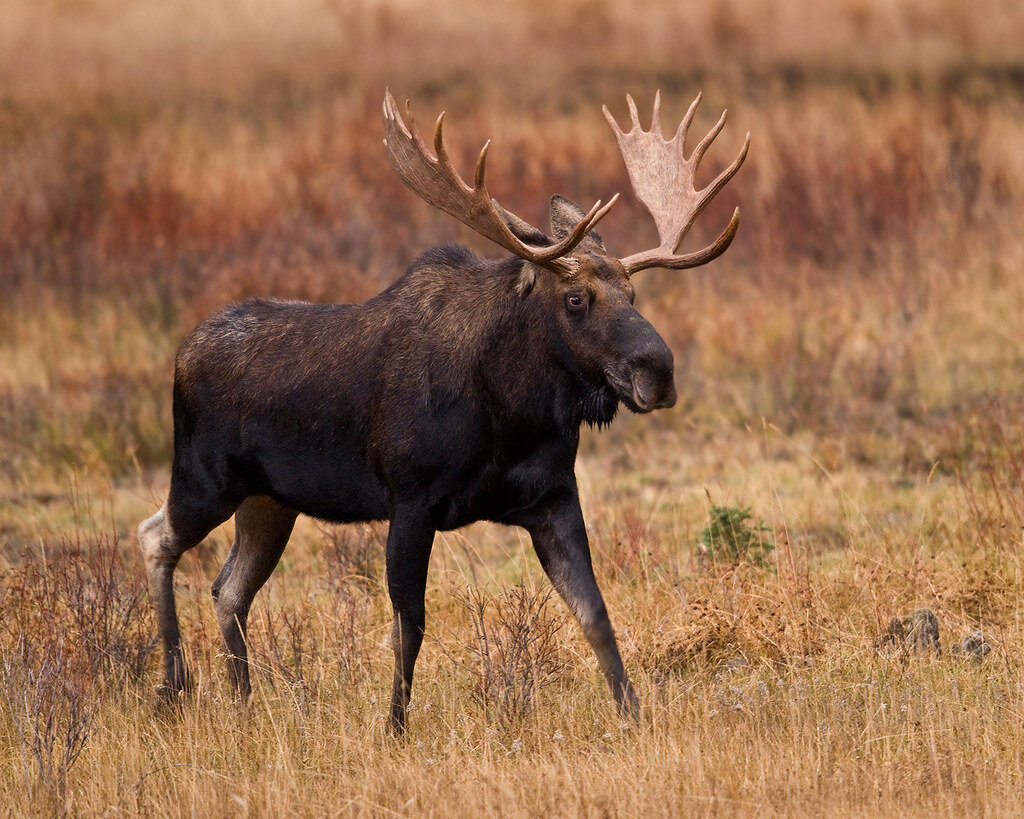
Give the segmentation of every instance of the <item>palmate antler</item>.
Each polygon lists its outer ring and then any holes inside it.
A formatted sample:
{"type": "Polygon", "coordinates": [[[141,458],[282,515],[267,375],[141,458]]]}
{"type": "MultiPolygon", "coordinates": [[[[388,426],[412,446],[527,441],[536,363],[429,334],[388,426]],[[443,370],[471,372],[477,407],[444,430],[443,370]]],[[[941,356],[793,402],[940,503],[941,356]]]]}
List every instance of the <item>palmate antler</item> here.
{"type": "Polygon", "coordinates": [[[676,249],[703,209],[735,174],[746,157],[750,142],[749,132],[739,154],[732,164],[703,189],[697,190],[693,183],[701,158],[725,125],[726,113],[697,146],[688,160],[684,157],[685,136],[701,98],[699,94],[691,105],[672,139],[667,142],[663,137],[660,116],[660,90],[655,97],[652,125],[648,132],[640,126],[635,101],[627,94],[633,128],[627,134],[622,131],[606,106],[602,109],[617,139],[635,194],[654,218],[661,243],[657,248],[631,255],[621,260],[629,275],[650,267],[681,269],[699,266],[711,261],[727,249],[735,235],[739,224],[739,209],[735,211],[726,229],[713,244],[699,251],[676,256],[676,249]]]}
{"type": "Polygon", "coordinates": [[[383,106],[385,125],[385,144],[388,157],[396,174],[416,194],[430,204],[451,215],[495,243],[523,259],[567,275],[572,273],[574,266],[563,258],[570,253],[608,212],[618,199],[617,193],[606,205],[599,200],[561,241],[544,247],[538,247],[526,244],[513,233],[502,214],[500,207],[490,197],[484,180],[486,156],[490,141],[483,146],[475,170],[473,188],[466,184],[455,169],[444,146],[442,129],[444,112],[437,119],[434,138],[435,157],[431,155],[416,125],[408,101],[406,106],[407,128],[391,92],[387,90],[383,106]]]}

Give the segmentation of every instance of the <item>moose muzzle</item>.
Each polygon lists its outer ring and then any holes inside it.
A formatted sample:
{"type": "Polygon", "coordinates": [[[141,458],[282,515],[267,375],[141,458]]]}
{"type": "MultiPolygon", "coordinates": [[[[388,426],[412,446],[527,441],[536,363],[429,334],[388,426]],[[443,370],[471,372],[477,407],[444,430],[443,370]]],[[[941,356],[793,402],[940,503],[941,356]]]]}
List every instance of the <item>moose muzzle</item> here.
{"type": "Polygon", "coordinates": [[[657,409],[672,407],[676,403],[677,397],[673,376],[674,364],[672,352],[651,324],[633,310],[633,314],[625,324],[624,342],[620,348],[627,351],[621,360],[607,369],[605,373],[606,379],[621,401],[633,412],[644,413],[657,409]]]}

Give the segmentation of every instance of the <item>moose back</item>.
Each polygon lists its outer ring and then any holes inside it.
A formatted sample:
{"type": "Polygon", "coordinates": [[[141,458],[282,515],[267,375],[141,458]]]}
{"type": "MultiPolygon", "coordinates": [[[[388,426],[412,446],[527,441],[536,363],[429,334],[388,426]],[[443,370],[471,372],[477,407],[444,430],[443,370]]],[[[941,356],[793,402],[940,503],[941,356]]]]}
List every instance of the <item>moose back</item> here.
{"type": "Polygon", "coordinates": [[[174,453],[169,494],[165,505],[138,529],[164,650],[163,696],[173,698],[188,685],[173,592],[173,573],[181,555],[234,514],[236,537],[212,589],[231,680],[241,697],[250,694],[245,625],[253,598],[276,566],[299,513],[338,523],[387,519],[386,576],[393,609],[394,680],[389,719],[393,732],[404,732],[414,670],[425,627],[424,593],[434,533],[485,520],[526,528],[546,574],[576,617],[595,653],[620,711],[635,717],[637,704],[594,573],[574,473],[580,426],[608,424],[621,404],[639,414],[675,404],[672,352],[635,307],[631,275],[647,267],[688,268],[707,263],[725,251],[738,229],[738,210],[713,246],[681,256],[675,251],[701,210],[735,173],[747,154],[749,135],[737,159],[706,187],[696,190],[693,177],[704,152],[724,125],[726,114],[686,159],[683,146],[699,95],[669,142],[662,135],[657,96],[651,129],[641,128],[632,98],[628,100],[633,128],[625,134],[604,109],[625,160],[632,187],[657,224],[660,246],[621,259],[608,254],[595,228],[618,198],[585,211],[564,197],[552,197],[550,236],[502,208],[486,191],[484,145],[470,186],[461,179],[446,153],[438,117],[432,154],[408,111],[404,120],[389,91],[384,100],[385,151],[397,175],[414,192],[514,255],[501,261],[483,259],[456,244],[437,247],[418,258],[395,284],[361,305],[328,305],[261,299],[231,306],[196,327],[177,352],[173,387],[174,453]]]}

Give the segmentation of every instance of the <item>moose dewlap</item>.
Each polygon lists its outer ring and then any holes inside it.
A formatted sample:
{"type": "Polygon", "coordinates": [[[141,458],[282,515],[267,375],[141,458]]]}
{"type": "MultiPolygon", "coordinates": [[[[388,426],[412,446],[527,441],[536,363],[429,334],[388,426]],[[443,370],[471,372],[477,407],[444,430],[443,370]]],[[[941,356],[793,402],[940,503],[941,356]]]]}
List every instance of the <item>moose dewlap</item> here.
{"type": "Polygon", "coordinates": [[[387,519],[386,574],[393,611],[394,676],[389,725],[404,732],[414,670],[425,626],[424,593],[433,535],[484,519],[527,529],[542,567],[577,619],[595,653],[620,711],[635,716],[638,707],[592,567],[574,471],[581,424],[608,424],[621,404],[638,414],[674,405],[673,356],[665,342],[633,306],[632,274],[650,267],[682,269],[705,264],[727,250],[739,225],[738,209],[717,242],[699,251],[677,256],[676,249],[701,211],[737,171],[748,153],[749,134],[738,157],[717,178],[698,191],[693,180],[702,157],[725,123],[725,114],[686,159],[683,146],[699,95],[669,142],[662,135],[657,95],[651,129],[642,130],[632,98],[627,97],[633,127],[625,134],[604,108],[624,158],[631,185],[656,222],[660,246],[621,258],[609,255],[594,229],[618,198],[585,211],[564,197],[552,197],[550,236],[505,210],[490,196],[485,183],[486,144],[480,154],[471,187],[458,175],[445,149],[439,116],[431,153],[408,111],[404,120],[390,92],[384,99],[385,151],[397,175],[414,193],[515,255],[494,262],[453,244],[422,254],[391,287],[362,304],[325,305],[262,299],[233,305],[202,323],[185,339],[177,354],[173,390],[174,452],[169,495],[163,507],[138,528],[164,649],[163,696],[173,697],[188,685],[171,580],[180,556],[233,514],[237,535],[212,589],[232,683],[243,698],[251,691],[245,639],[249,605],[276,566],[299,513],[338,523],[387,519]]]}

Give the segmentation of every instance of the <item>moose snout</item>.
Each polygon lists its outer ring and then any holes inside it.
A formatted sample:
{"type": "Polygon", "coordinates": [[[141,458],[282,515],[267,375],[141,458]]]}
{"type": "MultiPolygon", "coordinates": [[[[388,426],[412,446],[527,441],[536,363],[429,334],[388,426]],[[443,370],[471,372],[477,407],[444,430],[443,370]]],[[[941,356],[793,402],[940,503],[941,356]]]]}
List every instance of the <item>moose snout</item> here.
{"type": "Polygon", "coordinates": [[[676,403],[677,397],[674,381],[674,362],[672,353],[668,346],[650,323],[631,308],[618,326],[619,331],[616,346],[621,351],[619,360],[605,370],[607,380],[621,401],[633,412],[644,413],[657,409],[671,407],[676,403]]]}
{"type": "Polygon", "coordinates": [[[674,363],[671,351],[659,337],[629,359],[630,379],[632,387],[632,402],[635,406],[634,411],[646,412],[661,408],[670,408],[676,403],[677,395],[674,383],[674,363]]]}

